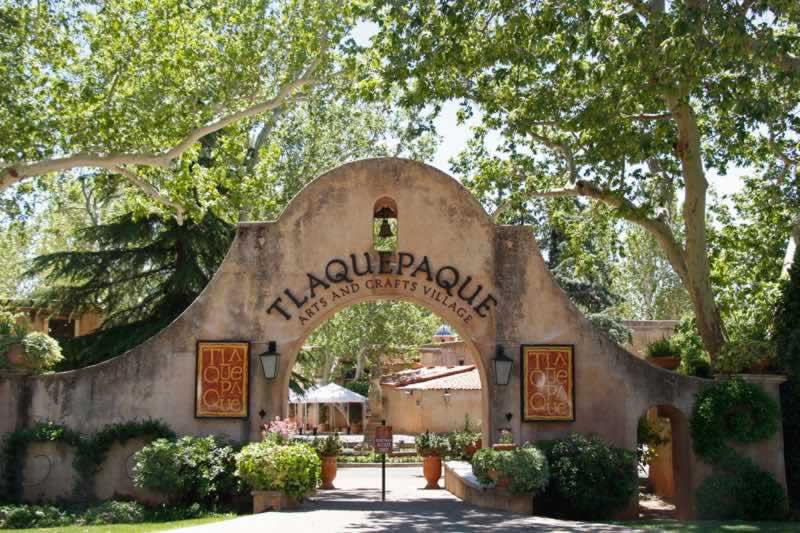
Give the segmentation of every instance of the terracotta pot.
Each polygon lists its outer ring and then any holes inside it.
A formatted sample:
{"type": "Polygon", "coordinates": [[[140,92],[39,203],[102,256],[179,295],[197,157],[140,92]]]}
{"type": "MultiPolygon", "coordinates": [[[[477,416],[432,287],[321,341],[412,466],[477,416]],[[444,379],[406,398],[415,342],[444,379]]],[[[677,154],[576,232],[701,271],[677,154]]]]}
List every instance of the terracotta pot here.
{"type": "Polygon", "coordinates": [[[358,434],[362,433],[363,429],[363,424],[359,423],[355,424],[351,424],[351,433],[354,434],[358,434]]]}
{"type": "Polygon", "coordinates": [[[509,451],[513,450],[517,448],[517,444],[513,443],[497,443],[492,446],[494,450],[501,451],[509,451]]]}
{"type": "Polygon", "coordinates": [[[771,364],[771,359],[766,357],[749,366],[747,373],[754,374],[760,374],[765,373],[769,368],[771,364]]]}
{"type": "Polygon", "coordinates": [[[670,370],[674,370],[678,368],[680,364],[680,357],[652,357],[647,360],[653,365],[665,369],[670,370]]]}
{"type": "Polygon", "coordinates": [[[439,489],[438,482],[441,477],[442,463],[441,457],[437,455],[429,455],[424,457],[423,462],[423,471],[427,484],[425,488],[428,489],[439,489]]]}
{"type": "Polygon", "coordinates": [[[509,486],[510,482],[510,478],[506,477],[501,477],[496,468],[489,471],[488,475],[495,483],[495,487],[498,489],[505,489],[509,486]]]}
{"type": "Polygon", "coordinates": [[[464,452],[465,456],[470,460],[476,452],[478,450],[482,448],[482,439],[478,439],[475,444],[466,446],[464,452]]]}
{"type": "Polygon", "coordinates": [[[318,424],[317,429],[318,433],[324,433],[328,431],[328,424],[326,423],[320,423],[322,424],[318,424]]]}
{"type": "Polygon", "coordinates": [[[322,481],[321,489],[328,490],[335,489],[333,482],[336,476],[337,470],[337,456],[321,456],[321,483],[322,481]]]}
{"type": "Polygon", "coordinates": [[[24,348],[21,343],[17,343],[11,345],[5,355],[9,363],[17,367],[26,367],[24,356],[24,348]]]}

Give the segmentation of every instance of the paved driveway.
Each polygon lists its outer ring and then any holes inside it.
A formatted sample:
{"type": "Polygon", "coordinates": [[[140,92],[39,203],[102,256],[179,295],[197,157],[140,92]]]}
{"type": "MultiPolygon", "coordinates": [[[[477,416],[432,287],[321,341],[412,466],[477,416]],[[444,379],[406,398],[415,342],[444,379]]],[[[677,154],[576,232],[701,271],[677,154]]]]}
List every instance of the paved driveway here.
{"type": "Polygon", "coordinates": [[[482,509],[465,504],[445,490],[422,490],[425,484],[420,467],[387,468],[387,502],[380,502],[380,468],[340,468],[335,483],[337,490],[318,492],[311,502],[307,502],[298,510],[246,516],[218,523],[181,529],[182,533],[272,532],[288,533],[381,532],[428,532],[432,533],[501,531],[506,532],[538,531],[559,532],[613,532],[632,531],[625,527],[577,522],[569,522],[482,509]]]}

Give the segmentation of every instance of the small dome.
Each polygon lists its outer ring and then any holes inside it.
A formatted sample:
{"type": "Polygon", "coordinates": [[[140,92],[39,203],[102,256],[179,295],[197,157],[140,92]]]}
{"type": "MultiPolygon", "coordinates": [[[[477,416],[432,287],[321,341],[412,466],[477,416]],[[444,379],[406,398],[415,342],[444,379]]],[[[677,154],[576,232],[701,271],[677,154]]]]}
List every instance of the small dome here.
{"type": "Polygon", "coordinates": [[[441,325],[437,330],[434,335],[434,337],[453,337],[454,335],[450,329],[447,325],[441,325]]]}

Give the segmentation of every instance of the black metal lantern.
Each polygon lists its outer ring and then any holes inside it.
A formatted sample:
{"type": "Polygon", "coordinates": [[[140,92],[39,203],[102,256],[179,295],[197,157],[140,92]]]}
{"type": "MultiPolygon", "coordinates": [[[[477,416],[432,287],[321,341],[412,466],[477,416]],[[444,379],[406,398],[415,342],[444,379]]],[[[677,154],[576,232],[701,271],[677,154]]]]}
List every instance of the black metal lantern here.
{"type": "Polygon", "coordinates": [[[261,362],[263,372],[266,379],[273,379],[276,377],[278,365],[278,361],[280,356],[276,349],[276,342],[271,340],[268,344],[268,349],[259,355],[261,362]]]}
{"type": "Polygon", "coordinates": [[[498,346],[497,349],[495,358],[493,360],[495,372],[495,376],[496,384],[505,386],[509,384],[513,364],[513,360],[507,357],[502,346],[498,346]]]}

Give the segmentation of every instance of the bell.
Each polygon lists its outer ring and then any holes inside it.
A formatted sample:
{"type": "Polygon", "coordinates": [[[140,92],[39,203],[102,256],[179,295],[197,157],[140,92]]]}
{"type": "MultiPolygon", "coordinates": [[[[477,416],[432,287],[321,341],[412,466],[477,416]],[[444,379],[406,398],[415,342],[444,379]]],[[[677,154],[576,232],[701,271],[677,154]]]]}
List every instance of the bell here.
{"type": "Polygon", "coordinates": [[[384,238],[389,238],[394,237],[388,219],[383,219],[379,232],[379,237],[384,238]]]}

